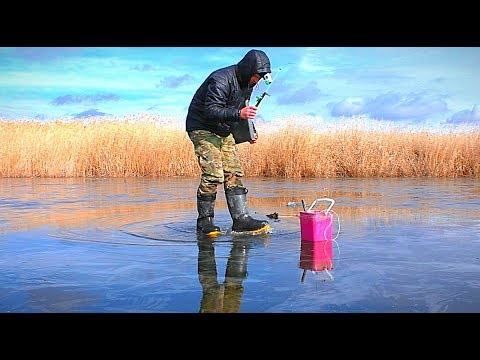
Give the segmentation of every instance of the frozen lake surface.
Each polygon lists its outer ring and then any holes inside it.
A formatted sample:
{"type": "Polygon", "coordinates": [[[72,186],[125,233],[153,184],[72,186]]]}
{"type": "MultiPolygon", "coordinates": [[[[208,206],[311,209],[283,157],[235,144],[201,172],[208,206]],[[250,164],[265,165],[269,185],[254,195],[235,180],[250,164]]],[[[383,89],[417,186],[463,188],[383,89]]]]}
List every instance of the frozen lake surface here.
{"type": "Polygon", "coordinates": [[[279,313],[480,313],[480,181],[476,179],[311,179],[245,178],[250,213],[256,218],[270,220],[272,233],[251,237],[234,236],[228,231],[231,223],[222,188],[218,191],[215,220],[225,233],[213,241],[198,238],[195,232],[197,178],[137,179],[0,179],[0,312],[31,313],[193,313],[204,312],[279,313]],[[328,271],[315,268],[315,251],[301,240],[299,215],[301,198],[309,204],[316,198],[334,198],[334,241],[330,241],[333,266],[328,271]],[[279,219],[268,218],[276,212],[279,219]]]}

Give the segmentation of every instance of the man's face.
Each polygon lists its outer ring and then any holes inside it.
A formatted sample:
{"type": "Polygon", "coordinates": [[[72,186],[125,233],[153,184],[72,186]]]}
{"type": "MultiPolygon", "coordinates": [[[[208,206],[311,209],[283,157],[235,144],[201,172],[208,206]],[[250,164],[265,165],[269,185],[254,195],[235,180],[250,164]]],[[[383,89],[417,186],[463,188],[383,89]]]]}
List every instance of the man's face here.
{"type": "Polygon", "coordinates": [[[254,74],[250,79],[249,83],[251,84],[249,85],[255,85],[263,78],[258,74],[254,74]]]}

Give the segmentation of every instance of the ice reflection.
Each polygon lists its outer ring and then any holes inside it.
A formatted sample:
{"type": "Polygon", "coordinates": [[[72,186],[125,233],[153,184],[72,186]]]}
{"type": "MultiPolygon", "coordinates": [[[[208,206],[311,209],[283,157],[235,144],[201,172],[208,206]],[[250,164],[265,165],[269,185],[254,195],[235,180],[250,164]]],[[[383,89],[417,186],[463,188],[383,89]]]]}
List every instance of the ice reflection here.
{"type": "Polygon", "coordinates": [[[198,275],[200,283],[202,287],[202,298],[200,304],[200,313],[220,312],[224,313],[239,312],[244,289],[243,282],[247,275],[247,263],[250,246],[249,241],[241,240],[233,242],[231,248],[227,263],[223,282],[219,282],[217,268],[214,243],[208,239],[199,239],[198,244],[198,275]]]}
{"type": "Polygon", "coordinates": [[[326,272],[331,280],[335,279],[329,270],[333,270],[333,241],[329,240],[315,241],[301,240],[299,267],[303,270],[301,281],[303,284],[307,271],[309,270],[315,273],[318,272],[326,272]]]}

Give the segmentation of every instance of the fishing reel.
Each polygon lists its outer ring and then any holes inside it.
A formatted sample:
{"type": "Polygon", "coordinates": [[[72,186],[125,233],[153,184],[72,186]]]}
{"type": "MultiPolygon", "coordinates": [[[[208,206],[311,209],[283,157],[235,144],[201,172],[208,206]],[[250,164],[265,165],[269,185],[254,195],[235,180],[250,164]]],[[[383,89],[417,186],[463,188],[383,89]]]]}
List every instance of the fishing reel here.
{"type": "Polygon", "coordinates": [[[269,97],[269,94],[265,92],[262,93],[262,94],[256,97],[256,101],[257,101],[255,105],[257,107],[259,106],[261,102],[267,94],[269,97]]]}
{"type": "Polygon", "coordinates": [[[273,81],[272,77],[270,73],[266,73],[263,77],[264,80],[267,86],[271,85],[271,84],[273,81]]]}

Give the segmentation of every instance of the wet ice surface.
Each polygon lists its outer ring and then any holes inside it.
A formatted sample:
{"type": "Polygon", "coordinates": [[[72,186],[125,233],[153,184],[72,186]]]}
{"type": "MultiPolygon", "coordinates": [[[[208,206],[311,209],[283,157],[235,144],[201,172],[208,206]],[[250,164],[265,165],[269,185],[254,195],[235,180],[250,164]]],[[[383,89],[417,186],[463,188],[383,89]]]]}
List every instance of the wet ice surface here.
{"type": "Polygon", "coordinates": [[[198,239],[195,233],[197,179],[0,179],[0,312],[81,313],[113,312],[172,313],[223,312],[278,313],[372,313],[380,312],[439,313],[480,312],[480,181],[473,179],[246,179],[250,212],[256,218],[270,220],[272,233],[252,237],[232,235],[228,230],[231,224],[222,188],[218,192],[215,221],[225,232],[213,242],[198,239]],[[328,272],[301,268],[300,199],[309,203],[324,196],[336,200],[333,209],[339,218],[334,218],[333,267],[328,272]],[[278,219],[269,219],[266,215],[278,212],[278,219]]]}

